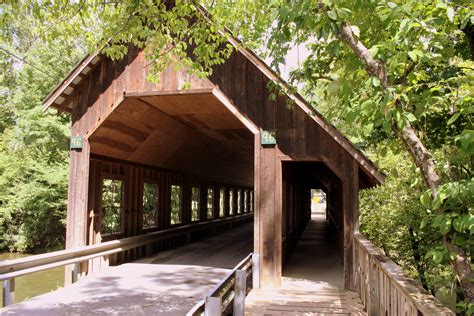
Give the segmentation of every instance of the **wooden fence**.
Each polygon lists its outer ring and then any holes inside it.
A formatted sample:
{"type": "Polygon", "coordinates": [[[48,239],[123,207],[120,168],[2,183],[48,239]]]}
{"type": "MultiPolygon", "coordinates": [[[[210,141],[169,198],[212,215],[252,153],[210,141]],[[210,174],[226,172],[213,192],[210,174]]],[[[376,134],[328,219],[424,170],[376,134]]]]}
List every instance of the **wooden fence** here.
{"type": "Polygon", "coordinates": [[[15,282],[15,278],[25,275],[61,266],[70,265],[74,265],[72,279],[74,283],[77,279],[78,264],[99,257],[105,257],[140,247],[149,245],[173,237],[186,235],[189,236],[193,232],[206,229],[211,229],[216,227],[246,220],[252,218],[254,214],[243,214],[225,218],[217,219],[154,232],[146,234],[115,240],[87,246],[76,247],[71,249],[64,250],[17,259],[11,260],[7,260],[0,262],[0,281],[3,281],[3,307],[14,303],[15,282]]]}
{"type": "Polygon", "coordinates": [[[198,316],[203,315],[207,316],[224,315],[244,316],[244,307],[245,297],[252,288],[259,288],[259,255],[251,253],[240,262],[224,279],[214,287],[204,299],[196,304],[187,314],[187,316],[198,316]]]}
{"type": "Polygon", "coordinates": [[[394,316],[401,315],[408,316],[431,315],[455,315],[452,311],[443,305],[433,296],[422,288],[413,280],[405,276],[401,268],[383,254],[382,250],[374,245],[361,234],[357,233],[354,236],[354,265],[355,285],[369,316],[374,315],[381,315],[394,316]]]}

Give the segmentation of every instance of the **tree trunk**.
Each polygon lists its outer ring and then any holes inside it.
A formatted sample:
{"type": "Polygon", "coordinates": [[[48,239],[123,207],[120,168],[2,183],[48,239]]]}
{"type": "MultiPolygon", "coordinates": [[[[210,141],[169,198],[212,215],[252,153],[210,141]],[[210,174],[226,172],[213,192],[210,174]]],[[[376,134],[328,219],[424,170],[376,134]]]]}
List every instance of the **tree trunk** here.
{"type": "Polygon", "coordinates": [[[398,129],[398,128],[394,122],[392,128],[398,138],[402,140],[404,144],[407,148],[415,163],[421,170],[422,175],[428,187],[432,190],[434,195],[436,194],[438,186],[442,183],[441,178],[436,169],[435,164],[431,158],[426,148],[416,134],[410,123],[407,123],[407,126],[402,130],[398,129]]]}
{"type": "MultiPolygon", "coordinates": [[[[410,123],[408,121],[406,127],[402,130],[398,129],[397,125],[393,121],[392,128],[397,137],[403,142],[416,164],[420,168],[423,178],[427,185],[432,191],[434,196],[437,194],[437,190],[442,181],[441,177],[436,169],[436,165],[430,156],[428,151],[417,135],[410,123]]],[[[385,90],[388,86],[388,78],[385,65],[382,61],[374,59],[367,48],[358,39],[353,33],[349,24],[343,21],[338,35],[343,42],[345,42],[364,64],[366,70],[370,76],[376,77],[380,80],[382,89],[385,90]]],[[[449,235],[444,235],[444,242],[449,252],[456,254],[456,259],[451,261],[451,264],[455,273],[458,278],[467,301],[474,302],[474,284],[472,280],[474,276],[467,257],[463,249],[457,246],[452,243],[449,235]]]]}
{"type": "Polygon", "coordinates": [[[452,243],[449,235],[445,235],[444,238],[445,245],[447,246],[449,253],[453,253],[455,255],[455,259],[451,262],[454,269],[456,275],[460,284],[464,295],[470,302],[474,302],[474,283],[471,281],[474,279],[474,275],[472,271],[470,266],[469,261],[463,249],[457,246],[452,243]]]}

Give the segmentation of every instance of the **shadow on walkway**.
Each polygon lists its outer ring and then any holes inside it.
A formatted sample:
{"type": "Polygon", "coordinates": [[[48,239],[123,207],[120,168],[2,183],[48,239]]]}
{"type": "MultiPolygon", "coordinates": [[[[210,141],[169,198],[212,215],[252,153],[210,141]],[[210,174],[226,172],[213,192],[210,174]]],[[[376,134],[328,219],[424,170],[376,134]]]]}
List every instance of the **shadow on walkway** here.
{"type": "Polygon", "coordinates": [[[253,250],[253,223],[249,223],[210,238],[171,250],[161,252],[153,256],[111,268],[84,278],[72,285],[31,299],[0,310],[0,315],[33,315],[37,316],[76,315],[184,315],[199,301],[236,265],[253,250]]]}
{"type": "Polygon", "coordinates": [[[283,271],[283,282],[296,279],[303,281],[310,281],[323,283],[334,286],[339,288],[343,288],[343,263],[338,251],[335,237],[331,231],[328,223],[325,219],[325,215],[320,213],[312,213],[311,220],[308,224],[301,238],[298,242],[294,251],[291,255],[288,262],[283,271]]]}

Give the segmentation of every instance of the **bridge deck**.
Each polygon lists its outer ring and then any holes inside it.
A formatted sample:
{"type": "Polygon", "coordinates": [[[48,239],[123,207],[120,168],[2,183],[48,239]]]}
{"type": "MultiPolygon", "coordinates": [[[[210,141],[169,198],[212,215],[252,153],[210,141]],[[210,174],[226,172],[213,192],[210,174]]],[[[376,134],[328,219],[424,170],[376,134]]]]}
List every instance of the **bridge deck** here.
{"type": "Polygon", "coordinates": [[[323,216],[312,213],[312,218],[283,272],[284,277],[282,283],[282,287],[278,289],[266,289],[252,290],[247,297],[245,303],[247,315],[366,315],[358,293],[342,290],[342,262],[337,250],[336,243],[323,216]]]}
{"type": "Polygon", "coordinates": [[[238,262],[252,251],[253,243],[253,224],[249,223],[238,227],[232,230],[214,237],[169,251],[164,251],[153,256],[139,260],[133,263],[124,264],[87,277],[68,287],[36,297],[24,302],[12,305],[0,310],[0,315],[103,315],[107,314],[122,315],[183,315],[208,293],[214,284],[218,283],[238,262]]]}

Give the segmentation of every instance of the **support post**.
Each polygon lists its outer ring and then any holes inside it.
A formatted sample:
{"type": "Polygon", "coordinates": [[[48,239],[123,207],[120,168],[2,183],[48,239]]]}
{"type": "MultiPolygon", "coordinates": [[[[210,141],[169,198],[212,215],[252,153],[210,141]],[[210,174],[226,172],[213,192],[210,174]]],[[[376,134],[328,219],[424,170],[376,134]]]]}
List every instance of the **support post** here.
{"type": "Polygon", "coordinates": [[[71,283],[76,283],[78,279],[78,275],[80,272],[80,263],[76,263],[72,265],[71,274],[71,283]]]}
{"type": "Polygon", "coordinates": [[[8,279],[3,282],[3,307],[13,304],[14,304],[15,300],[15,279],[8,279]]]}
{"type": "Polygon", "coordinates": [[[354,277],[353,254],[353,243],[354,233],[358,231],[359,224],[358,219],[359,212],[358,207],[358,187],[359,189],[358,165],[355,160],[351,160],[348,164],[350,168],[349,171],[350,176],[347,181],[344,181],[343,186],[343,249],[344,271],[343,269],[344,289],[355,291],[356,290],[354,277]]]}
{"type": "Polygon", "coordinates": [[[146,245],[145,248],[146,256],[151,256],[153,253],[153,243],[150,243],[146,245]]]}
{"type": "Polygon", "coordinates": [[[234,295],[233,314],[235,316],[244,316],[245,305],[246,287],[246,271],[242,270],[237,270],[235,273],[234,295]]]}
{"type": "Polygon", "coordinates": [[[282,174],[281,161],[278,156],[279,151],[277,147],[259,146],[255,157],[257,165],[255,175],[255,200],[256,204],[255,215],[254,252],[260,254],[260,286],[265,287],[275,287],[277,288],[281,286],[282,267],[282,174]]]}
{"type": "MultiPolygon", "coordinates": [[[[87,245],[88,217],[89,170],[90,164],[90,145],[87,139],[83,139],[83,144],[82,148],[76,149],[71,149],[70,153],[69,170],[68,198],[67,211],[66,242],[66,249],[70,249],[79,246],[87,245]]],[[[79,116],[77,109],[73,109],[73,122],[72,135],[82,135],[82,131],[77,116],[79,116]]],[[[72,284],[72,279],[71,266],[66,266],[65,273],[65,285],[72,284]]],[[[79,268],[81,268],[80,274],[87,271],[87,262],[79,268]]]]}
{"type": "Polygon", "coordinates": [[[252,285],[253,289],[259,289],[260,287],[260,263],[259,254],[253,254],[252,257],[252,285]]]}
{"type": "Polygon", "coordinates": [[[216,297],[208,296],[206,297],[205,306],[205,316],[217,316],[222,315],[222,298],[220,297],[216,297]]]}

